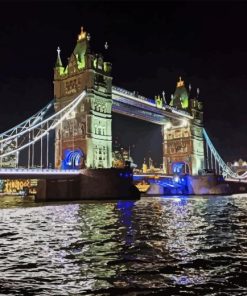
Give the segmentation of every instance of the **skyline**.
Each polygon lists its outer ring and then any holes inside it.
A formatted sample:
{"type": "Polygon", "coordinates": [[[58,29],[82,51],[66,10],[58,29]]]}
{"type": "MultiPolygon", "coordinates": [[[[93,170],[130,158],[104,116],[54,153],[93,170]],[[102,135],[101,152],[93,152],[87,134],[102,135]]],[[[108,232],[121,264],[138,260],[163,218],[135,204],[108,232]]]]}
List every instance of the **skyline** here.
{"type": "MultiPolygon", "coordinates": [[[[195,94],[197,86],[200,90],[199,98],[204,103],[204,125],[225,161],[232,161],[240,157],[246,159],[246,143],[247,145],[245,111],[247,92],[246,86],[247,46],[244,42],[244,15],[247,10],[247,6],[242,2],[224,4],[224,10],[221,3],[202,3],[198,4],[185,2],[175,3],[168,2],[164,3],[156,2],[152,7],[150,2],[145,2],[140,6],[140,2],[115,4],[111,3],[60,3],[53,2],[48,4],[35,3],[35,7],[27,3],[15,4],[18,9],[12,11],[13,3],[1,3],[3,15],[0,21],[1,26],[0,47],[1,58],[0,89],[0,99],[5,108],[0,111],[0,130],[4,131],[30,116],[51,100],[53,93],[53,69],[56,58],[56,47],[60,46],[62,59],[64,64],[74,48],[81,25],[91,34],[93,52],[102,52],[105,58],[113,64],[113,84],[131,90],[137,91],[142,95],[150,97],[166,92],[168,100],[174,92],[179,75],[185,81],[187,88],[190,83],[195,94]],[[104,45],[107,40],[110,48],[105,52],[104,45]],[[123,9],[116,9],[118,4],[123,9]],[[200,14],[202,7],[204,12],[200,14]]],[[[143,131],[149,127],[142,121],[143,131]]],[[[120,120],[119,130],[124,128],[120,120]]]]}

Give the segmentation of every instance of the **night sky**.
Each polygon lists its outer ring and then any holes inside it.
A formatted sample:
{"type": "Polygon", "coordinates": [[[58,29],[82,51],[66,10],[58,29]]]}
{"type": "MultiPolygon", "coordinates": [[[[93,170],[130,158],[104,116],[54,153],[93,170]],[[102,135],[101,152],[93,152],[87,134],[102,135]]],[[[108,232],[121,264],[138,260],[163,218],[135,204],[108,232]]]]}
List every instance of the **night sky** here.
{"type": "MultiPolygon", "coordinates": [[[[203,101],[205,126],[216,147],[227,162],[240,158],[247,159],[247,119],[246,115],[247,87],[247,29],[246,25],[247,3],[241,2],[154,2],[76,2],[8,2],[0,2],[0,130],[3,131],[22,121],[40,109],[53,98],[53,69],[56,58],[56,47],[60,45],[62,58],[64,65],[73,50],[81,25],[91,34],[91,47],[94,52],[102,52],[113,65],[113,84],[131,90],[136,90],[141,94],[151,98],[165,90],[168,99],[174,91],[179,75],[185,80],[186,85],[192,84],[192,94],[198,86],[200,90],[199,98],[203,101]],[[106,53],[103,46],[106,40],[110,45],[106,53]]],[[[114,136],[118,136],[124,146],[136,144],[133,152],[138,161],[149,153],[158,163],[161,158],[160,127],[114,115],[115,124],[113,128],[114,136]]]]}

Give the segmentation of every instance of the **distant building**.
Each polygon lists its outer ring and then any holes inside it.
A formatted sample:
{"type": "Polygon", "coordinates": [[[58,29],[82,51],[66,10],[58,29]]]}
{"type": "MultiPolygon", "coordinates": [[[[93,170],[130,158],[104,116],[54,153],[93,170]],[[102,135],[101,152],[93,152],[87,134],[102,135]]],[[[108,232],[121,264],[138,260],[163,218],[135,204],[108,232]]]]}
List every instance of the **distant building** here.
{"type": "Polygon", "coordinates": [[[246,172],[247,170],[247,161],[245,161],[241,159],[237,160],[239,161],[235,161],[232,163],[228,163],[228,166],[229,164],[232,170],[240,175],[246,172]]]}
{"type": "Polygon", "coordinates": [[[150,156],[148,160],[148,164],[147,165],[146,160],[144,157],[144,161],[142,165],[142,169],[141,172],[145,174],[146,173],[164,173],[164,172],[163,168],[156,168],[153,163],[153,161],[151,157],[150,156]]]}
{"type": "Polygon", "coordinates": [[[112,166],[115,167],[120,168],[125,166],[125,161],[130,161],[131,165],[132,168],[136,168],[137,166],[134,162],[132,157],[130,155],[130,150],[124,149],[124,148],[120,146],[119,142],[116,140],[115,140],[113,145],[112,158],[112,166]]]}

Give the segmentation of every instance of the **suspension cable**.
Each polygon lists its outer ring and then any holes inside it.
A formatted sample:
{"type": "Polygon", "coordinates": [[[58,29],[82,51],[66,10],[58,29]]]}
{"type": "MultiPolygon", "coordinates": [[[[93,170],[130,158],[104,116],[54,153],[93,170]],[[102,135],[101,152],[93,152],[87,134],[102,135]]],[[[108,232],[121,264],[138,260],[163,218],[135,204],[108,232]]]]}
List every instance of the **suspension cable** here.
{"type": "Polygon", "coordinates": [[[246,172],[241,175],[239,175],[233,171],[232,170],[223,160],[213,145],[205,129],[203,129],[203,134],[207,144],[209,148],[211,153],[211,157],[213,155],[218,164],[219,170],[222,169],[222,173],[226,174],[225,175],[235,179],[246,179],[247,177],[247,172],[246,172]]]}
{"type": "Polygon", "coordinates": [[[77,105],[79,104],[83,97],[85,97],[86,92],[84,90],[77,98],[72,101],[62,109],[49,117],[45,119],[40,123],[37,123],[18,133],[17,131],[15,135],[12,135],[5,139],[0,139],[0,143],[8,141],[16,137],[17,136],[19,137],[29,131],[35,128],[38,128],[40,125],[50,121],[55,118],[59,115],[63,113],[64,112],[68,112],[65,114],[67,115],[62,117],[63,119],[74,110],[77,105]]]}
{"type": "Polygon", "coordinates": [[[12,135],[20,129],[26,130],[25,129],[34,125],[38,122],[42,120],[44,115],[50,110],[53,105],[54,100],[51,101],[51,102],[47,104],[47,105],[35,114],[21,123],[0,134],[0,140],[2,137],[2,141],[3,140],[5,136],[5,139],[12,135]]]}
{"type": "MultiPolygon", "coordinates": [[[[6,156],[14,154],[16,151],[20,151],[38,141],[44,136],[51,130],[54,129],[65,120],[68,116],[78,105],[85,97],[87,92],[83,91],[80,95],[76,96],[78,97],[58,112],[54,114],[40,123],[35,125],[30,128],[28,128],[24,133],[23,131],[15,135],[8,138],[8,140],[13,138],[14,137],[16,138],[30,131],[30,130],[35,131],[33,130],[37,129],[40,125],[41,127],[46,123],[50,124],[46,131],[42,129],[38,131],[38,132],[33,139],[29,142],[21,146],[16,148],[11,151],[6,152],[0,155],[0,158],[6,157],[6,156]]],[[[0,142],[1,144],[1,139],[0,142]]]]}

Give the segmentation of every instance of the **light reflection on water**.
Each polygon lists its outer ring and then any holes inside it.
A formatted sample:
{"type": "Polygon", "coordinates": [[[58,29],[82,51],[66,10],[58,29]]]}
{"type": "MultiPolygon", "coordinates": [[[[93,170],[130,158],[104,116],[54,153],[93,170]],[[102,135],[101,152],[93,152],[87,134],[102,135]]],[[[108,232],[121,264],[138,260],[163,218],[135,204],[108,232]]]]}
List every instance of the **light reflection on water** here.
{"type": "Polygon", "coordinates": [[[88,202],[82,203],[38,204],[28,201],[0,199],[0,295],[151,295],[247,295],[246,271],[247,267],[247,196],[227,197],[179,197],[169,198],[163,197],[143,198],[137,201],[88,202]]]}

